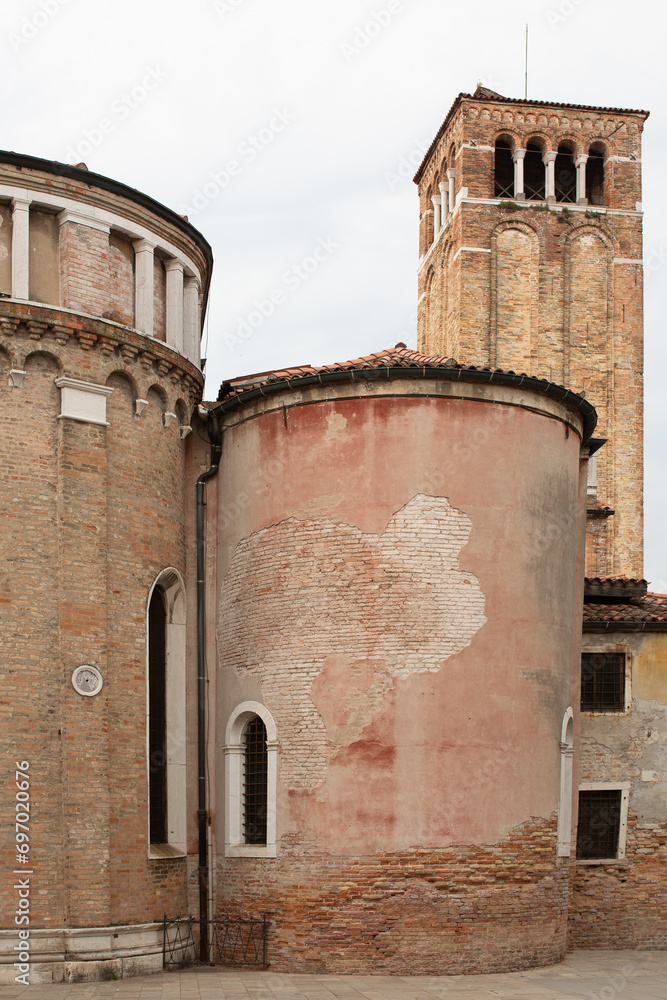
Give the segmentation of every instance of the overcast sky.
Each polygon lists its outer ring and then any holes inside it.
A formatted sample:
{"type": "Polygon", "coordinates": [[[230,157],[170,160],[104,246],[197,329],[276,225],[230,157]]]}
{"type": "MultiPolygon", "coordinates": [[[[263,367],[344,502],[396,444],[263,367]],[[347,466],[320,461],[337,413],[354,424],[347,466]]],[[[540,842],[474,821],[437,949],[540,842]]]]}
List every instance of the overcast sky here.
{"type": "Polygon", "coordinates": [[[665,316],[667,312],[667,201],[665,197],[666,111],[665,7],[656,0],[551,0],[457,3],[440,0],[180,0],[5,0],[0,10],[0,41],[3,71],[2,148],[68,162],[85,161],[89,168],[137,188],[190,218],[212,244],[215,263],[207,323],[207,398],[214,399],[222,378],[300,363],[318,364],[358,357],[403,341],[416,348],[417,195],[411,177],[458,92],[472,92],[478,81],[508,97],[523,97],[525,23],[530,31],[528,95],[532,99],[651,110],[643,145],[646,285],[646,574],[654,590],[667,591],[667,548],[663,520],[667,498],[667,456],[663,438],[667,422],[665,316]],[[256,310],[278,290],[280,303],[258,324],[256,310]],[[318,246],[319,262],[309,274],[301,265],[318,246]]]}

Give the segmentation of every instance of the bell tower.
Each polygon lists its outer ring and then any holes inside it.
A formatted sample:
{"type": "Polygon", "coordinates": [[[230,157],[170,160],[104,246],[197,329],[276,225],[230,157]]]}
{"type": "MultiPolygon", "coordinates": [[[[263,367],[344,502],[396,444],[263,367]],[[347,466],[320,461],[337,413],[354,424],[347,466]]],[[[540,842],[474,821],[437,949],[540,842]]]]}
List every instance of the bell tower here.
{"type": "Polygon", "coordinates": [[[534,375],[584,393],[598,411],[597,435],[608,442],[590,463],[586,575],[642,577],[643,565],[643,290],[641,176],[641,135],[648,112],[508,99],[479,85],[474,95],[459,93],[415,177],[420,199],[418,351],[453,357],[464,363],[534,375]]]}

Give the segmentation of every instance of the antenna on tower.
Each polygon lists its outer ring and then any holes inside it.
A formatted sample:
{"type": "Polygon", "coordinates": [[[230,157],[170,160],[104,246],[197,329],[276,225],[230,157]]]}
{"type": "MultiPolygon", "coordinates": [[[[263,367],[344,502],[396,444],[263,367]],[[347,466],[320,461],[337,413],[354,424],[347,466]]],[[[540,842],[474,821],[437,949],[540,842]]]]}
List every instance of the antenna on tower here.
{"type": "Polygon", "coordinates": [[[524,96],[527,101],[527,97],[528,87],[527,85],[528,81],[528,24],[526,24],[525,31],[525,92],[524,96]]]}

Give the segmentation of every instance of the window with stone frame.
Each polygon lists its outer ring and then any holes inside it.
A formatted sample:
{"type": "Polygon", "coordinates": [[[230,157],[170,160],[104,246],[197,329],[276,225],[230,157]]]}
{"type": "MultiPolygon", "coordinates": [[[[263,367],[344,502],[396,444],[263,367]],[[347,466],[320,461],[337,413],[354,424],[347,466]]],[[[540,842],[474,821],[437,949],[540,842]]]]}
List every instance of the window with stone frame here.
{"type": "Polygon", "coordinates": [[[599,788],[579,791],[579,805],[576,856],[578,860],[610,860],[618,858],[619,852],[623,791],[619,788],[599,788]]]}
{"type": "Polygon", "coordinates": [[[580,706],[582,711],[591,712],[622,712],[625,708],[625,654],[616,652],[583,652],[581,660],[581,697],[580,706]]]}

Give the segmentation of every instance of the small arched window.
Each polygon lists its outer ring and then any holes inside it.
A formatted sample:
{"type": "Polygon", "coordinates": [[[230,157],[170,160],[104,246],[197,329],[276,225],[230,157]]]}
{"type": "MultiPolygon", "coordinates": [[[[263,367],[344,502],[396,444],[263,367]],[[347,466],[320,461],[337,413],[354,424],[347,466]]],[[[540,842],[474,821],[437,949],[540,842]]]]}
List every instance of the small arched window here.
{"type": "Polygon", "coordinates": [[[586,166],[586,195],[589,205],[604,205],[604,151],[596,145],[592,145],[589,150],[586,166]]]}
{"type": "Polygon", "coordinates": [[[244,733],[243,820],[244,843],[249,844],[266,844],[267,840],[268,757],[266,728],[261,718],[255,716],[247,723],[244,733]]]}
{"type": "Polygon", "coordinates": [[[272,717],[264,705],[253,701],[246,701],[237,706],[230,715],[225,732],[225,852],[227,857],[276,857],[276,803],[278,747],[276,727],[272,717]]]}
{"type": "Polygon", "coordinates": [[[555,164],[555,196],[557,202],[576,203],[576,169],[573,151],[568,144],[561,144],[558,148],[555,164]]]}
{"type": "Polygon", "coordinates": [[[537,142],[527,142],[524,164],[524,188],[526,199],[533,200],[545,200],[545,169],[542,148],[537,142]]]}
{"type": "Polygon", "coordinates": [[[506,139],[498,138],[495,145],[494,190],[495,198],[514,198],[514,165],[510,143],[506,139]]]}

